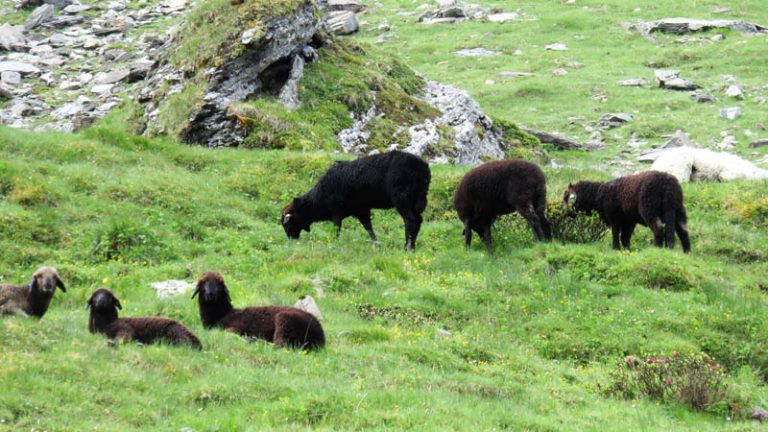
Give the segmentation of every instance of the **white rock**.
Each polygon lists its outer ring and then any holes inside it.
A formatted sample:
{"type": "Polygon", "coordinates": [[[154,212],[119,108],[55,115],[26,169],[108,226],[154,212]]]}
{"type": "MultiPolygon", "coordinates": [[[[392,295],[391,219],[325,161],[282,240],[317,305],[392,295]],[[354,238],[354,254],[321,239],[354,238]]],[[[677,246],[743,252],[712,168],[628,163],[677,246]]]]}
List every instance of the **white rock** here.
{"type": "Polygon", "coordinates": [[[14,26],[7,23],[0,26],[0,48],[9,51],[25,50],[28,46],[28,44],[23,32],[24,26],[14,26]]]}
{"type": "Polygon", "coordinates": [[[2,61],[0,64],[0,73],[8,71],[20,73],[22,76],[35,75],[40,73],[40,69],[30,64],[17,61],[2,61]]]}
{"type": "Polygon", "coordinates": [[[558,68],[553,71],[552,74],[553,77],[558,77],[563,76],[568,74],[568,72],[566,69],[562,68],[558,68]]]}
{"type": "Polygon", "coordinates": [[[729,120],[734,120],[738,118],[741,114],[741,108],[739,107],[731,107],[727,108],[724,108],[720,110],[720,116],[729,120]]]}
{"type": "Polygon", "coordinates": [[[496,23],[503,23],[518,20],[520,17],[519,13],[511,12],[509,13],[505,13],[489,14],[487,17],[488,21],[496,23]]]}
{"type": "Polygon", "coordinates": [[[496,51],[485,49],[487,48],[477,47],[479,48],[463,49],[455,52],[454,54],[460,57],[482,57],[497,56],[503,53],[500,51],[496,51]]]}
{"type": "Polygon", "coordinates": [[[558,51],[564,51],[568,50],[568,48],[566,44],[562,43],[553,43],[555,44],[550,44],[545,46],[545,50],[558,51]]]}
{"type": "Polygon", "coordinates": [[[92,87],[90,91],[92,93],[101,95],[106,94],[110,92],[114,86],[114,84],[97,84],[92,87]]]}
{"type": "Polygon", "coordinates": [[[323,320],[322,314],[317,304],[314,299],[311,295],[304,295],[298,299],[294,306],[294,307],[304,311],[312,315],[319,320],[323,320]]]}
{"type": "Polygon", "coordinates": [[[725,92],[726,96],[733,97],[739,99],[744,99],[744,96],[743,91],[740,86],[736,85],[731,85],[726,88],[725,92]]]}
{"type": "Polygon", "coordinates": [[[0,81],[1,83],[13,86],[17,86],[21,84],[21,73],[14,71],[5,71],[0,74],[0,81]]]}
{"type": "Polygon", "coordinates": [[[184,294],[194,287],[195,284],[180,280],[169,280],[150,283],[150,286],[156,290],[157,297],[161,299],[167,299],[184,294]]]}

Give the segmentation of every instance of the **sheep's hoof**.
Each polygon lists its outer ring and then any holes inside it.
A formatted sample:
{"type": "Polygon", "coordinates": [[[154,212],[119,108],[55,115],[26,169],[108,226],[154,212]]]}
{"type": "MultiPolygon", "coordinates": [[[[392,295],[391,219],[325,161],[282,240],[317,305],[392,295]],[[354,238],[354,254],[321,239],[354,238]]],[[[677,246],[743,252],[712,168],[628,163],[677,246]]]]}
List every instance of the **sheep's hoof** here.
{"type": "Polygon", "coordinates": [[[119,343],[117,339],[111,339],[107,341],[107,345],[110,347],[117,347],[118,343],[119,343]]]}

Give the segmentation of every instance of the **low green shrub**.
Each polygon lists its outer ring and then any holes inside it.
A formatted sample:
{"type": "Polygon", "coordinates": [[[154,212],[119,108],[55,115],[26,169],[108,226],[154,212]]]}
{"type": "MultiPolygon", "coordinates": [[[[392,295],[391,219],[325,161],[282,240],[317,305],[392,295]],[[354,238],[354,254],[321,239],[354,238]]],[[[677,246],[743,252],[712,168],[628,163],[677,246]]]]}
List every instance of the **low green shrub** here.
{"type": "Polygon", "coordinates": [[[628,356],[617,364],[611,373],[611,383],[603,390],[606,395],[628,399],[646,397],[665,402],[673,402],[685,405],[695,410],[716,410],[725,402],[728,388],[728,376],[723,367],[707,355],[680,354],[676,352],[672,356],[659,358],[653,357],[643,358],[628,356]]]}

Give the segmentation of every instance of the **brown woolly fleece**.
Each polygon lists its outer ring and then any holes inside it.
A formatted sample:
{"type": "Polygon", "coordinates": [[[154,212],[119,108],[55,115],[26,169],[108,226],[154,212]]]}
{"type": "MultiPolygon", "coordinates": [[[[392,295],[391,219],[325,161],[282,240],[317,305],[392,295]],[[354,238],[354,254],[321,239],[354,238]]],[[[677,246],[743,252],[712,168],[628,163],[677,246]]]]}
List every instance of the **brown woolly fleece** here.
{"type": "Polygon", "coordinates": [[[0,314],[5,314],[21,316],[34,316],[40,318],[45,314],[54,295],[56,287],[66,293],[66,288],[60,278],[56,269],[51,267],[40,267],[35,271],[30,282],[25,285],[0,285],[0,314]]]}
{"type": "Polygon", "coordinates": [[[680,239],[684,253],[690,252],[690,243],[687,225],[687,215],[684,205],[683,191],[677,179],[669,174],[656,171],[648,171],[637,174],[623,177],[605,183],[584,181],[569,185],[563,196],[563,202],[577,211],[586,212],[597,211],[601,217],[612,229],[612,245],[614,249],[629,248],[632,234],[637,224],[648,226],[653,232],[655,246],[674,248],[676,234],[680,239]]]}
{"type": "Polygon", "coordinates": [[[86,303],[86,308],[90,308],[90,313],[88,327],[91,333],[103,333],[114,342],[120,342],[131,340],[146,344],[150,344],[160,341],[175,345],[185,344],[197,349],[202,349],[202,344],[195,334],[177,321],[171,319],[160,317],[118,318],[118,309],[123,309],[118,298],[108,289],[100,288],[95,291],[86,303]]]}
{"type": "Polygon", "coordinates": [[[242,309],[236,309],[232,305],[228,289],[222,276],[215,272],[206,272],[199,278],[192,298],[197,297],[202,324],[206,328],[218,327],[244,336],[257,338],[272,342],[277,346],[282,347],[302,348],[307,350],[321,348],[325,345],[325,337],[323,329],[319,321],[312,315],[302,310],[291,307],[278,306],[250,307],[242,309]]]}
{"type": "Polygon", "coordinates": [[[454,193],[454,206],[460,219],[464,224],[465,246],[470,248],[473,230],[481,236],[488,250],[492,249],[491,227],[499,216],[517,211],[526,219],[537,240],[552,240],[551,225],[545,214],[546,202],[546,179],[544,173],[536,164],[523,160],[505,160],[485,163],[471,170],[464,176],[454,193]]]}

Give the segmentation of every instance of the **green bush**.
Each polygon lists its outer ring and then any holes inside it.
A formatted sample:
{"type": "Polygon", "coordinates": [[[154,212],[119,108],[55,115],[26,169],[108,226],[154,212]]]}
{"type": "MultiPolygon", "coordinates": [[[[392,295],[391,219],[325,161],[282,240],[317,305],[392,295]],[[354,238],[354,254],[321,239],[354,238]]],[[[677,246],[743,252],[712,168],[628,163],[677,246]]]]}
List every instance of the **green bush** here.
{"type": "Polygon", "coordinates": [[[546,214],[552,225],[553,238],[566,243],[589,243],[596,242],[604,238],[609,229],[597,213],[587,214],[574,212],[566,208],[559,202],[548,202],[546,214]]]}
{"type": "Polygon", "coordinates": [[[611,383],[603,390],[607,395],[629,399],[644,397],[666,402],[676,402],[687,406],[695,410],[717,410],[725,401],[728,388],[728,376],[723,367],[706,355],[697,355],[681,354],[676,352],[672,356],[664,358],[649,357],[645,359],[632,356],[628,356],[617,364],[611,373],[611,383]]]}

